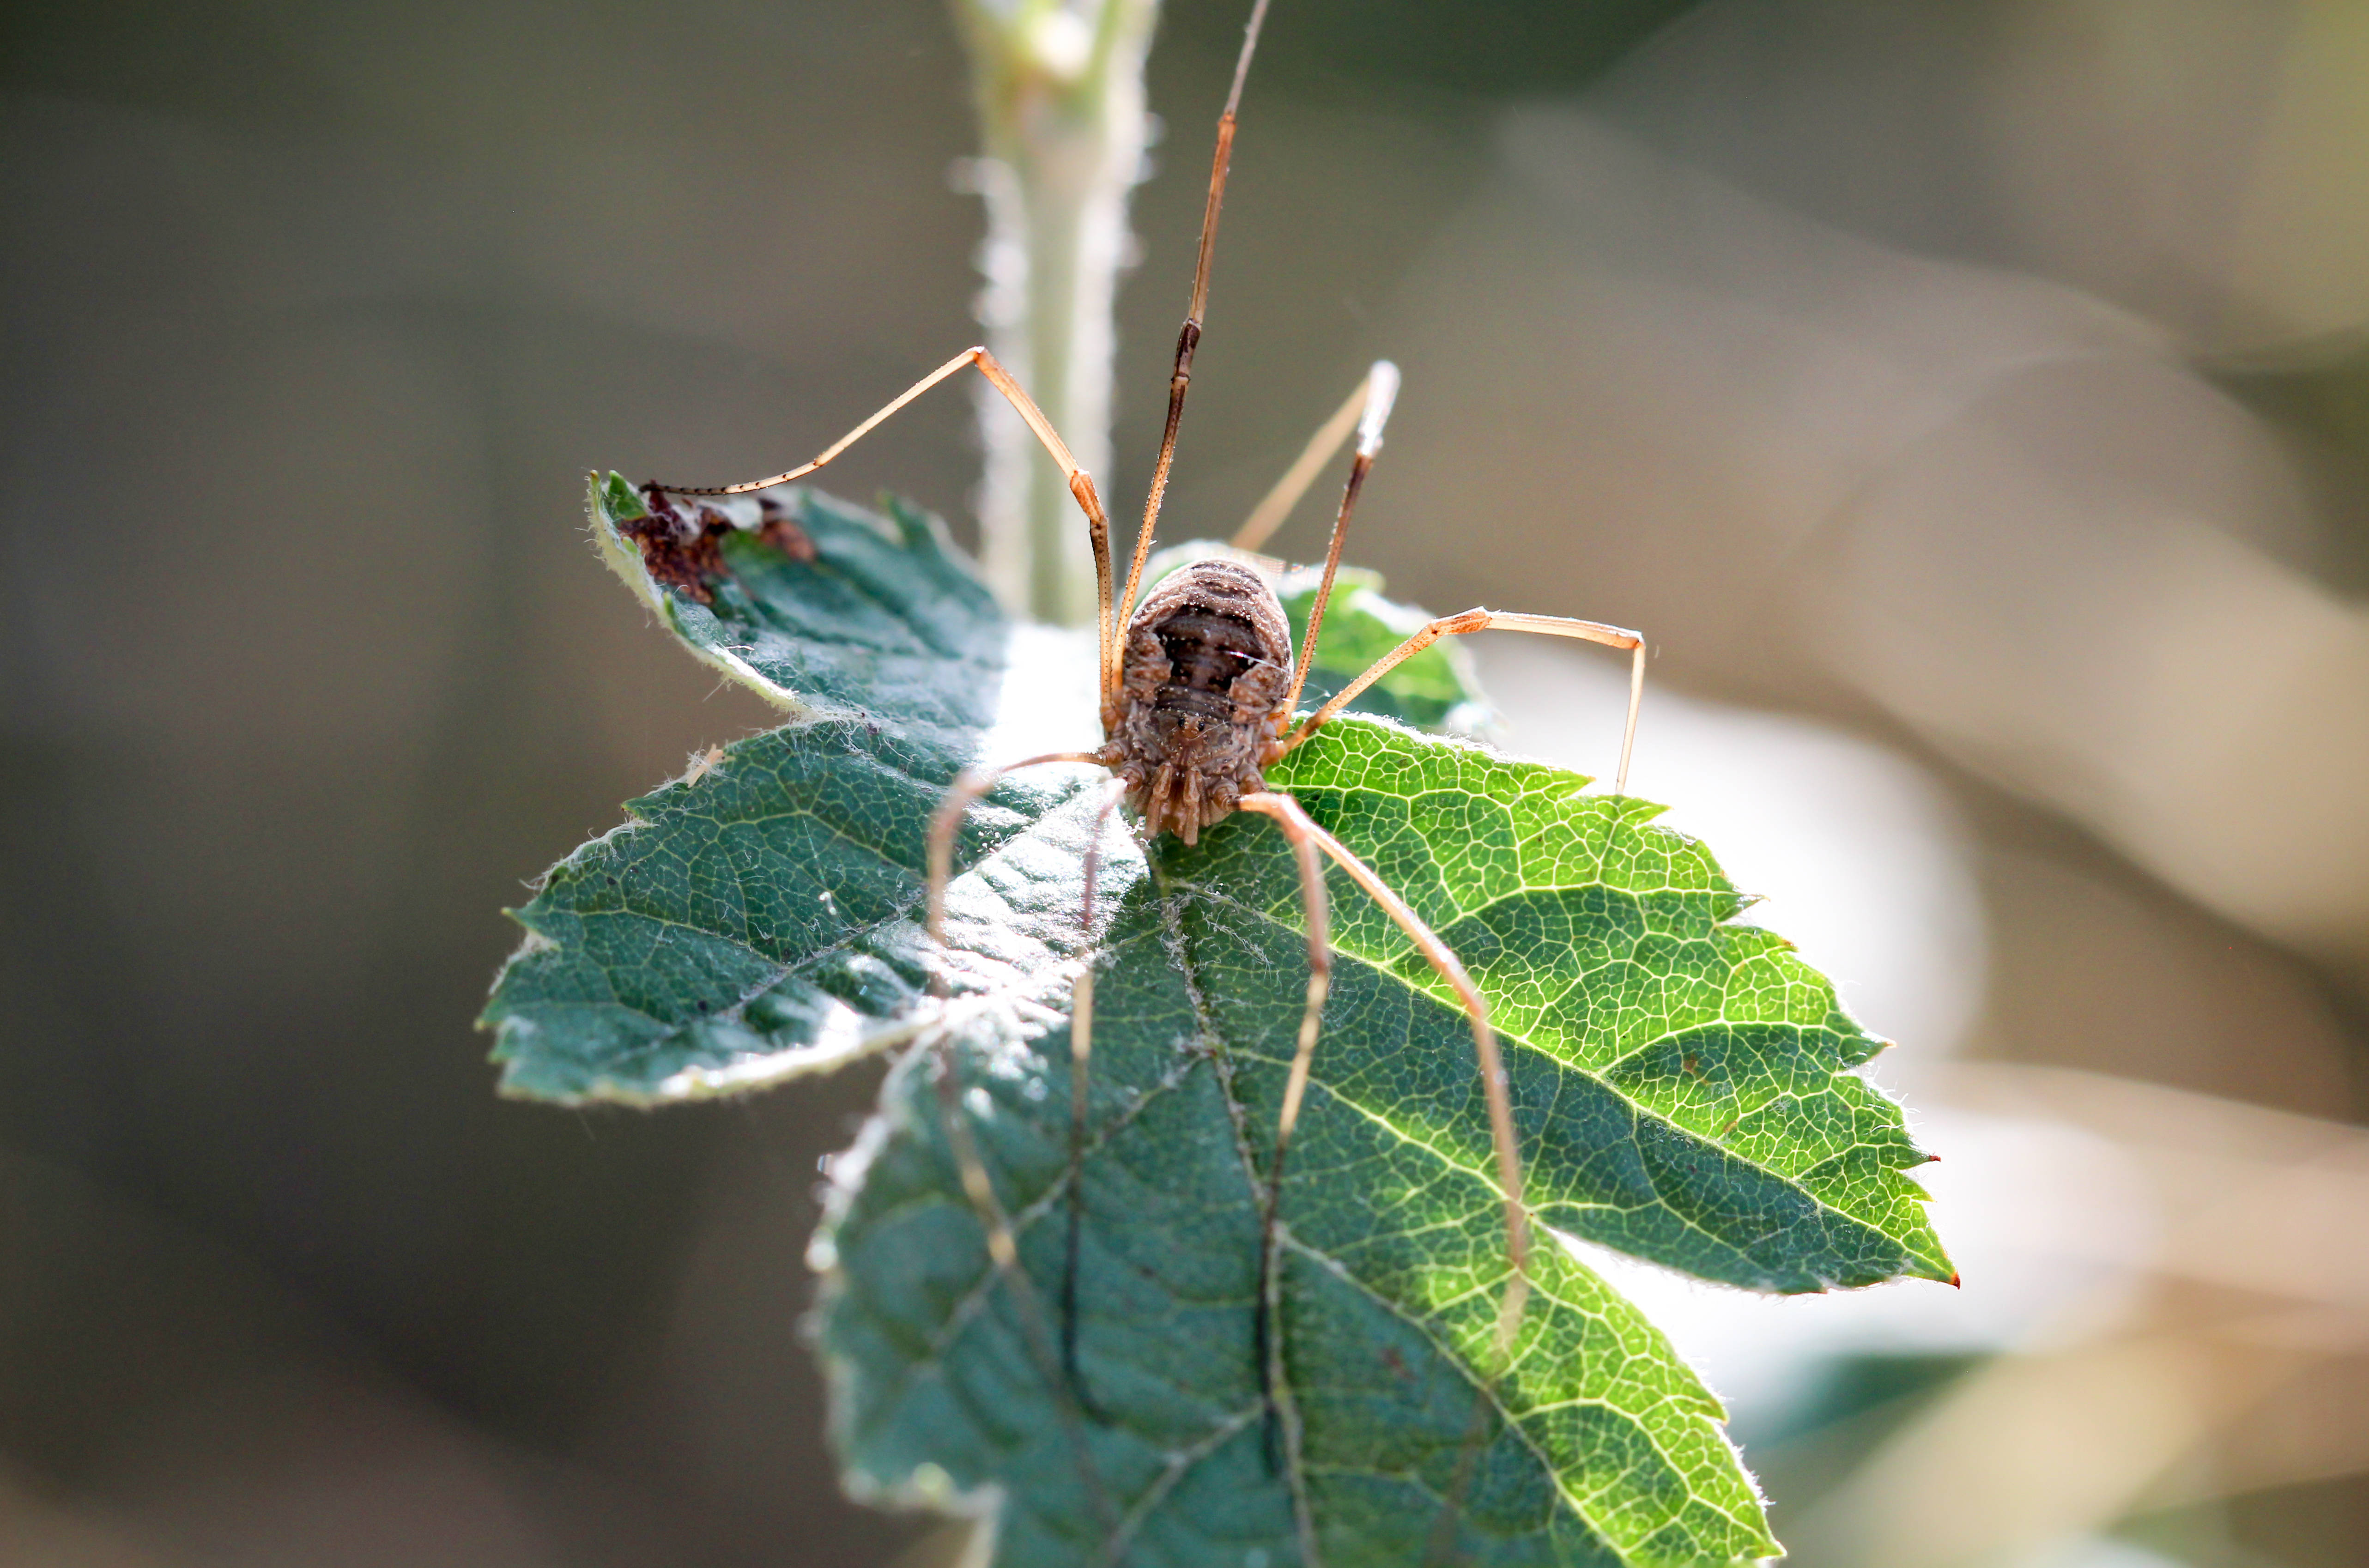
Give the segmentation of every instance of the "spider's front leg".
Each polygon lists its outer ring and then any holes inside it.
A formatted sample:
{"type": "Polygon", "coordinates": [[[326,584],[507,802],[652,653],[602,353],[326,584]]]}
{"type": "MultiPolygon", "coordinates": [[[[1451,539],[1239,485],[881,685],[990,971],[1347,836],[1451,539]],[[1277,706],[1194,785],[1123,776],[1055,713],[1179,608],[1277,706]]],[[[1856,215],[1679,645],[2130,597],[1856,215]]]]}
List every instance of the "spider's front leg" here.
{"type": "Polygon", "coordinates": [[[903,392],[807,463],[761,479],[720,486],[653,486],[662,493],[689,496],[749,494],[795,481],[824,467],[924,393],[967,367],[975,366],[1000,395],[1006,399],[1062,472],[1074,500],[1087,521],[1097,580],[1098,682],[1105,705],[1115,690],[1118,672],[1114,646],[1113,589],[1108,520],[1091,475],[1081,468],[1063,438],[1015,379],[985,347],[972,347],[956,355],[903,392]]]}
{"type": "Polygon", "coordinates": [[[1518,631],[1588,641],[1631,652],[1631,687],[1614,793],[1625,795],[1643,685],[1646,645],[1641,632],[1568,617],[1492,611],[1477,607],[1459,614],[1434,619],[1340,691],[1282,743],[1284,752],[1301,744],[1391,669],[1444,637],[1493,630],[1518,631]]]}

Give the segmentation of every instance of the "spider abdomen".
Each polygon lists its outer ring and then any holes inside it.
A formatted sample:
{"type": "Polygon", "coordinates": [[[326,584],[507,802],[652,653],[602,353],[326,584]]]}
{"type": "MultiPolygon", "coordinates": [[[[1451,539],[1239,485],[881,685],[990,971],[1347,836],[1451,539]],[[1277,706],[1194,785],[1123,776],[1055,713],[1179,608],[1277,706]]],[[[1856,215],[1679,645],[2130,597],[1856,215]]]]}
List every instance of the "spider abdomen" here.
{"type": "Polygon", "coordinates": [[[1127,782],[1128,801],[1153,832],[1172,831],[1192,844],[1201,829],[1230,813],[1242,794],[1264,788],[1263,761],[1291,683],[1292,651],[1288,624],[1272,589],[1253,569],[1230,561],[1209,559],[1178,571],[1145,598],[1127,629],[1119,704],[1106,750],[1112,767],[1127,782]]]}

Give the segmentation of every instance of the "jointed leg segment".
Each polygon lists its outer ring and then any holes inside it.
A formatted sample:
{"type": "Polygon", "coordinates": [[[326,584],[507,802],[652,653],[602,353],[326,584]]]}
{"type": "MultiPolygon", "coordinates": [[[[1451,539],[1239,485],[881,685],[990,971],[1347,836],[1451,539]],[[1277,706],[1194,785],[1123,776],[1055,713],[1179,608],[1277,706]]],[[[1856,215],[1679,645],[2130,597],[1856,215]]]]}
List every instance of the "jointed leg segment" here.
{"type": "Polygon", "coordinates": [[[954,842],[968,807],[1009,773],[1035,766],[1061,762],[1101,766],[1104,759],[1093,752],[1059,752],[1043,754],[998,768],[984,770],[966,770],[957,776],[933,815],[928,830],[926,928],[933,942],[944,945],[944,891],[951,877],[954,842]]]}
{"type": "Polygon", "coordinates": [[[1371,685],[1401,663],[1444,637],[1494,630],[1517,631],[1585,640],[1632,652],[1631,687],[1614,793],[1624,795],[1642,691],[1646,648],[1641,633],[1607,624],[1562,617],[1474,609],[1455,615],[1435,619],[1374,664],[1300,725],[1282,745],[1286,752],[1300,745],[1371,685]]]}
{"type": "Polygon", "coordinates": [[[1282,1182],[1289,1143],[1304,1097],[1330,980],[1329,910],[1317,829],[1296,801],[1286,795],[1261,791],[1242,797],[1240,808],[1271,817],[1289,841],[1298,863],[1308,928],[1310,975],[1302,1018],[1281,1105],[1260,1217],[1261,1237],[1254,1321],[1255,1360],[1262,1378],[1276,1377],[1269,1295],[1282,1182]]]}
{"type": "MultiPolygon", "coordinates": [[[[1074,983],[1070,1036],[1072,1087],[1061,1351],[1062,1368],[1081,1404],[1099,1415],[1078,1363],[1078,1287],[1081,1275],[1083,1217],[1082,1175],[1088,1117],[1094,992],[1094,964],[1090,953],[1074,983]]],[[[1081,908],[1082,936],[1092,941],[1102,838],[1111,815],[1126,792],[1125,781],[1115,776],[1106,785],[1104,801],[1095,817],[1082,868],[1084,884],[1081,908]]]]}
{"type": "MultiPolygon", "coordinates": [[[[1082,1482],[1101,1524],[1113,1530],[1120,1524],[1085,1445],[1079,1407],[1097,1414],[1077,1369],[1076,1296],[1081,1217],[1077,1179],[1082,1162],[1093,995],[1091,966],[1078,980],[1074,1020],[1070,1213],[1058,1351],[1031,1282],[1020,1265],[1016,1235],[993,1187],[959,1101],[951,1054],[941,1041],[934,1068],[943,1126],[965,1195],[984,1229],[990,1259],[1008,1284],[1030,1355],[1047,1379],[1058,1414],[1068,1433],[1082,1482]]],[[[933,941],[944,947],[944,891],[951,876],[954,841],[968,807],[1009,772],[1056,761],[1100,765],[1094,753],[1047,753],[993,770],[967,770],[958,776],[933,815],[927,837],[926,927],[933,941]]],[[[1120,793],[1113,788],[1094,821],[1095,841],[1086,858],[1087,890],[1081,919],[1091,932],[1093,880],[1100,834],[1120,793]]]]}
{"type": "Polygon", "coordinates": [[[933,1066],[941,1122],[966,1197],[982,1224],[991,1264],[1007,1283],[1027,1351],[1047,1381],[1058,1415],[1066,1432],[1081,1483],[1098,1519],[1107,1529],[1119,1522],[1089,1451],[1077,1407],[1057,1378],[1051,1341],[1034,1287],[1020,1263],[1015,1236],[1007,1215],[991,1185],[962,1107],[954,1061],[943,1039],[935,1049],[933,1066]]]}
{"type": "Polygon", "coordinates": [[[1364,384],[1364,400],[1357,428],[1357,445],[1328,544],[1326,560],[1302,645],[1295,658],[1293,682],[1281,710],[1286,715],[1294,711],[1311,669],[1324,617],[1334,585],[1347,532],[1363,485],[1381,448],[1383,433],[1401,383],[1400,372],[1388,361],[1375,362],[1364,384]]]}
{"type": "Polygon", "coordinates": [[[1253,509],[1229,542],[1234,548],[1256,552],[1288,515],[1324,467],[1358,426],[1372,380],[1369,373],[1318,430],[1288,469],[1253,509]]]}
{"type": "Polygon", "coordinates": [[[1274,818],[1291,841],[1302,864],[1303,887],[1313,882],[1319,890],[1310,896],[1311,976],[1310,1001],[1287,1085],[1271,1182],[1266,1228],[1270,1234],[1284,1154],[1304,1095],[1324,990],[1314,975],[1329,975],[1329,953],[1319,965],[1320,945],[1328,922],[1321,880],[1309,876],[1312,852],[1321,851],[1356,882],[1412,940],[1461,1001],[1471,1025],[1502,1194],[1512,1276],[1501,1303],[1497,1328],[1501,1351],[1510,1353],[1528,1294],[1528,1240],[1520,1156],[1501,1052],[1488,1016],[1487,1003],[1451,949],[1362,860],[1310,818],[1293,798],[1270,791],[1243,795],[1241,807],[1274,818]]]}
{"type": "Polygon", "coordinates": [[[1279,1185],[1283,1162],[1305,1093],[1330,976],[1329,916],[1326,889],[1320,854],[1324,835],[1291,796],[1261,791],[1242,797],[1241,809],[1265,815],[1275,820],[1291,845],[1299,865],[1308,929],[1310,976],[1306,1004],[1278,1116],[1276,1157],[1271,1169],[1267,1219],[1273,1220],[1275,1189],[1279,1185]]]}
{"type": "MultiPolygon", "coordinates": [[[[1093,1013],[1094,975],[1090,958],[1075,980],[1071,1027],[1072,1088],[1068,1233],[1059,1339],[1059,1368],[1078,1403],[1098,1415],[1077,1362],[1077,1294],[1083,1215],[1081,1186],[1086,1127],[1093,1013]]],[[[927,841],[927,929],[933,940],[943,946],[945,890],[951,876],[954,842],[967,809],[1006,774],[1021,769],[1056,762],[1104,765],[1104,759],[1094,753],[1061,752],[1045,754],[992,770],[967,770],[958,776],[932,817],[927,841]]],[[[1092,935],[1102,835],[1124,792],[1123,780],[1107,780],[1083,863],[1084,892],[1080,911],[1082,933],[1092,935]]],[[[984,1186],[987,1173],[972,1161],[963,1163],[966,1189],[984,1186]]],[[[967,1141],[967,1128],[956,1150],[959,1162],[967,1141]]]]}
{"type": "MultiPolygon", "coordinates": [[[[1153,541],[1173,460],[1184,405],[1189,389],[1192,363],[1202,335],[1210,282],[1216,234],[1229,172],[1241,97],[1270,0],[1255,0],[1245,30],[1228,99],[1219,118],[1188,308],[1176,345],[1165,424],[1118,613],[1130,612],[1141,586],[1142,572],[1153,541]]],[[[1105,658],[1105,700],[1116,692],[1118,671],[1111,658],[1105,658]]],[[[1104,618],[1114,636],[1122,630],[1111,613],[1106,594],[1104,618]]]]}
{"type": "Polygon", "coordinates": [[[681,495],[733,495],[753,492],[796,480],[825,466],[925,392],[969,365],[976,365],[992,386],[1011,404],[1060,468],[1072,495],[1087,519],[1097,575],[1101,687],[1105,698],[1116,688],[1116,657],[1112,627],[1113,592],[1108,520],[1091,476],[1081,468],[1057,429],[1000,361],[984,347],[972,347],[938,367],[807,463],[766,478],[729,486],[707,487],[656,486],[666,493],[681,495]]]}

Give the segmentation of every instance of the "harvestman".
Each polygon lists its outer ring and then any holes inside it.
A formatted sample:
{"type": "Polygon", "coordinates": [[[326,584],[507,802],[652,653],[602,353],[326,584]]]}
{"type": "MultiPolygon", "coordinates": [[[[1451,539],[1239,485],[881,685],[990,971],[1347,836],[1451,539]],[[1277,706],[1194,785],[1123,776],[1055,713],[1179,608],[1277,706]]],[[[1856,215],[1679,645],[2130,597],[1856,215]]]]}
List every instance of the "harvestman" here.
{"type": "MultiPolygon", "coordinates": [[[[1098,690],[1104,744],[1094,751],[1049,753],[958,777],[933,818],[929,838],[928,932],[940,943],[955,837],[966,809],[1007,773],[1053,762],[1098,765],[1113,773],[1102,813],[1124,800],[1151,835],[1170,831],[1192,845],[1202,830],[1239,810],[1272,818],[1294,850],[1307,915],[1310,978],[1263,1196],[1258,1334],[1262,1369],[1268,1376],[1266,1304],[1285,1156],[1304,1097],[1329,983],[1330,957],[1323,856],[1334,863],[1402,929],[1460,1000],[1471,1022],[1498,1171],[1511,1275],[1496,1322],[1501,1352],[1509,1351],[1527,1300],[1528,1241],[1519,1153],[1501,1059],[1483,998],[1453,952],[1368,865],[1307,815],[1292,796],[1267,789],[1263,771],[1307,740],[1376,681],[1441,637],[1503,629],[1582,639],[1631,651],[1631,681],[1615,790],[1624,794],[1643,679],[1644,645],[1639,633],[1589,621],[1475,609],[1429,622],[1295,727],[1290,723],[1312,662],[1356,501],[1378,452],[1400,380],[1394,365],[1379,361],[1233,538],[1243,552],[1262,543],[1355,429],[1356,445],[1303,645],[1295,657],[1282,604],[1260,571],[1230,559],[1207,559],[1178,570],[1137,603],[1170,473],[1207,302],[1215,237],[1241,97],[1268,1],[1256,0],[1219,126],[1189,307],[1176,347],[1166,421],[1124,592],[1114,600],[1108,521],[1095,486],[1046,416],[985,347],[970,348],[938,368],[806,464],[764,479],[721,487],[649,486],[674,495],[740,495],[791,482],[820,469],[927,390],[972,365],[1008,400],[1059,467],[1087,524],[1097,573],[1098,690]]],[[[1064,1288],[1061,1381],[1091,1408],[1075,1361],[1080,1169],[1085,1144],[1094,968],[1082,967],[1073,992],[1069,1268],[1064,1288]]],[[[1051,1376],[1050,1354],[1012,1231],[953,1101],[953,1074],[941,1069],[949,1137],[967,1195],[987,1228],[990,1254],[1022,1302],[1035,1354],[1051,1376]]],[[[1086,857],[1083,920],[1090,932],[1102,817],[1086,857]]],[[[1056,1391],[1066,1420],[1074,1426],[1076,1411],[1056,1391]]]]}

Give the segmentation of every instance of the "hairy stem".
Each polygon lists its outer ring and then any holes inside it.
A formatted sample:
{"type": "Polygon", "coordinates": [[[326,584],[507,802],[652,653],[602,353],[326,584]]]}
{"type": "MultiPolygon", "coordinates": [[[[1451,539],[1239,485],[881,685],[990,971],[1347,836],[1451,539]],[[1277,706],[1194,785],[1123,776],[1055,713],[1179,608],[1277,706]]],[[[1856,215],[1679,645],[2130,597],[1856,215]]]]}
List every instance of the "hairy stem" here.
{"type": "MultiPolygon", "coordinates": [[[[954,0],[970,57],[982,142],[975,185],[987,202],[990,229],[979,259],[987,281],[978,306],[991,349],[1047,414],[1088,474],[1108,479],[1116,284],[1128,246],[1127,200],[1141,169],[1146,140],[1143,69],[1158,0],[954,0]]],[[[1007,404],[991,395],[978,400],[986,462],[979,505],[985,575],[1008,609],[1053,624],[1083,624],[1094,612],[1094,585],[1086,533],[1063,479],[1007,404]]]]}

